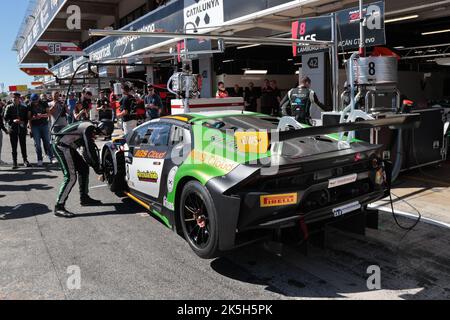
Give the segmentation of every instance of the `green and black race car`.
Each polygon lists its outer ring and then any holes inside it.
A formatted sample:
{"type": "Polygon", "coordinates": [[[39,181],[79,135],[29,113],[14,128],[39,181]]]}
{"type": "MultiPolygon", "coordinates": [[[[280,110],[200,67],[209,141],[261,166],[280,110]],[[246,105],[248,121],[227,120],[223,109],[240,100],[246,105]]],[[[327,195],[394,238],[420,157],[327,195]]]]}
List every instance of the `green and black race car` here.
{"type": "Polygon", "coordinates": [[[388,191],[384,166],[379,154],[382,147],[355,140],[350,143],[343,143],[337,133],[387,126],[396,127],[417,122],[415,116],[396,116],[386,119],[347,124],[329,127],[311,127],[290,125],[286,120],[255,113],[224,111],[217,111],[166,117],[143,124],[126,137],[106,144],[102,151],[102,159],[105,170],[105,179],[113,192],[130,197],[145,207],[165,224],[184,237],[197,255],[203,258],[212,258],[243,243],[256,234],[294,226],[332,220],[348,214],[360,211],[368,205],[386,196],[388,191]]]}

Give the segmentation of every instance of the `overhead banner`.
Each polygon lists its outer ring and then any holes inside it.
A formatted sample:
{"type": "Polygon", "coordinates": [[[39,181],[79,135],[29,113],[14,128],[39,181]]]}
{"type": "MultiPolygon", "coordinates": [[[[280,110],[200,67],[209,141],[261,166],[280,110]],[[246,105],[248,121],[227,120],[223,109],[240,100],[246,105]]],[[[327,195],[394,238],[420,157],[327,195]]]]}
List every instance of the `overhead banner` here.
{"type": "Polygon", "coordinates": [[[36,43],[37,47],[45,52],[49,55],[54,56],[83,56],[84,54],[83,50],[76,45],[76,44],[68,42],[50,42],[40,41],[36,43]]]}
{"type": "Polygon", "coordinates": [[[205,33],[209,31],[209,27],[214,27],[221,26],[224,21],[224,0],[184,0],[184,21],[186,28],[187,32],[193,31],[197,28],[198,33],[205,33]]]}
{"type": "MultiPolygon", "coordinates": [[[[100,61],[125,57],[141,52],[148,51],[151,46],[159,44],[165,41],[173,40],[169,38],[155,38],[132,36],[125,36],[123,37],[106,37],[89,47],[85,50],[89,55],[91,61],[100,61]]],[[[174,1],[151,12],[125,27],[120,30],[130,30],[152,32],[152,31],[171,32],[181,32],[183,29],[183,1],[174,1]]]]}
{"type": "Polygon", "coordinates": [[[23,92],[28,91],[28,86],[26,85],[16,85],[12,86],[9,86],[9,91],[12,92],[23,92]]]}
{"type": "Polygon", "coordinates": [[[48,68],[42,67],[23,67],[19,69],[27,74],[27,75],[32,76],[44,76],[53,75],[53,74],[48,68]]]}
{"type": "Polygon", "coordinates": [[[33,25],[30,30],[32,30],[27,34],[22,36],[26,37],[17,49],[18,51],[18,59],[21,63],[25,57],[31,49],[39,39],[43,33],[48,27],[58,13],[63,7],[68,0],[43,0],[39,2],[40,9],[36,12],[39,12],[33,21],[33,25]]]}
{"type": "MultiPolygon", "coordinates": [[[[359,8],[352,8],[337,12],[336,15],[338,31],[339,49],[348,50],[358,49],[360,40],[360,17],[359,8]]],[[[330,16],[317,17],[300,19],[292,24],[292,37],[296,39],[305,40],[332,41],[332,20],[330,16]]],[[[363,6],[363,13],[366,20],[365,33],[365,41],[367,47],[385,45],[386,41],[384,18],[385,10],[385,5],[384,0],[363,6]]],[[[325,49],[310,46],[294,46],[294,57],[305,53],[321,51],[325,49]]]]}

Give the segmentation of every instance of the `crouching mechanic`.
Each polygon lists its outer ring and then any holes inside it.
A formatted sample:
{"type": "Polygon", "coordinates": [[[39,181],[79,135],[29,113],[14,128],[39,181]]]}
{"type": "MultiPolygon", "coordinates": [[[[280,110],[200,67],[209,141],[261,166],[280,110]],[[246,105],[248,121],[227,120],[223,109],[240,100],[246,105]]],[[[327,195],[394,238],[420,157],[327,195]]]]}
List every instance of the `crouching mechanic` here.
{"type": "Polygon", "coordinates": [[[95,143],[95,135],[106,135],[107,128],[101,123],[97,126],[91,122],[78,122],[64,128],[61,132],[55,134],[54,142],[52,146],[55,154],[57,157],[63,170],[64,178],[58,197],[55,209],[55,215],[58,217],[71,218],[76,215],[66,210],[65,205],[69,195],[76,182],[78,177],[80,196],[80,202],[82,206],[87,206],[100,205],[101,202],[93,199],[88,195],[89,191],[89,167],[93,168],[98,175],[104,174],[100,162],[98,149],[95,143]]]}

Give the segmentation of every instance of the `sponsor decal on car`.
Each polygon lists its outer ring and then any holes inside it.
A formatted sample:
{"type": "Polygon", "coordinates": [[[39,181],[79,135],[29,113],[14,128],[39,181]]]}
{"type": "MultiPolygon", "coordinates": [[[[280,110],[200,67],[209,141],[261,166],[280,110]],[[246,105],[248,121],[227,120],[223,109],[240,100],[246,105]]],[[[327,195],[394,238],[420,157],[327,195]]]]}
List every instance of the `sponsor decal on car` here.
{"type": "Polygon", "coordinates": [[[260,206],[264,208],[267,207],[273,207],[286,206],[298,204],[297,203],[298,196],[297,193],[292,193],[290,194],[283,194],[275,195],[261,196],[260,199],[260,206]]]}
{"type": "Polygon", "coordinates": [[[193,150],[191,154],[192,159],[194,163],[195,164],[199,164],[203,163],[222,170],[229,172],[236,168],[239,165],[236,162],[228,160],[227,159],[210,154],[204,152],[193,150]]]}
{"type": "Polygon", "coordinates": [[[168,152],[162,152],[147,150],[138,150],[134,153],[134,157],[137,158],[159,159],[164,159],[167,153],[168,152]]]}
{"type": "Polygon", "coordinates": [[[175,209],[174,203],[168,201],[166,196],[165,198],[164,196],[163,203],[164,207],[165,207],[170,210],[172,211],[176,210],[175,209]]]}
{"type": "Polygon", "coordinates": [[[169,193],[173,191],[174,190],[175,180],[176,174],[178,170],[178,167],[173,167],[175,168],[172,168],[168,175],[167,184],[167,188],[169,193]]]}
{"type": "Polygon", "coordinates": [[[357,181],[358,176],[357,174],[353,174],[351,175],[329,180],[329,184],[328,188],[330,189],[345,185],[353,183],[357,181]]]}
{"type": "Polygon", "coordinates": [[[269,137],[267,132],[236,132],[235,134],[236,144],[239,151],[245,153],[252,153],[263,154],[267,152],[270,144],[269,137]]]}
{"type": "Polygon", "coordinates": [[[157,183],[159,178],[158,174],[156,172],[152,171],[138,171],[137,174],[139,181],[154,183],[157,183]]]}

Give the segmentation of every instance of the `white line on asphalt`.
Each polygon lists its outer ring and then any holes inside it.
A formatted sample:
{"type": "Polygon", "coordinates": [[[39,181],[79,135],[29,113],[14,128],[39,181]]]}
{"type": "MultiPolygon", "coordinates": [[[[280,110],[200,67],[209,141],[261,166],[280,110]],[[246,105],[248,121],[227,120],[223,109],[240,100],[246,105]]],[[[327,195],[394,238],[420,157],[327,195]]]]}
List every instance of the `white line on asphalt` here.
{"type": "Polygon", "coordinates": [[[105,185],[101,185],[90,187],[90,189],[95,189],[107,187],[107,184],[103,184],[105,185]]]}
{"type": "MultiPolygon", "coordinates": [[[[433,219],[424,217],[422,216],[421,222],[422,221],[428,224],[449,229],[450,229],[450,224],[433,219]]],[[[401,211],[395,210],[394,211],[395,214],[401,216],[411,219],[417,219],[417,215],[401,211]]],[[[380,207],[372,206],[374,207],[368,206],[372,209],[375,209],[380,211],[381,212],[389,214],[392,214],[392,209],[391,209],[387,207],[380,207]]]]}

